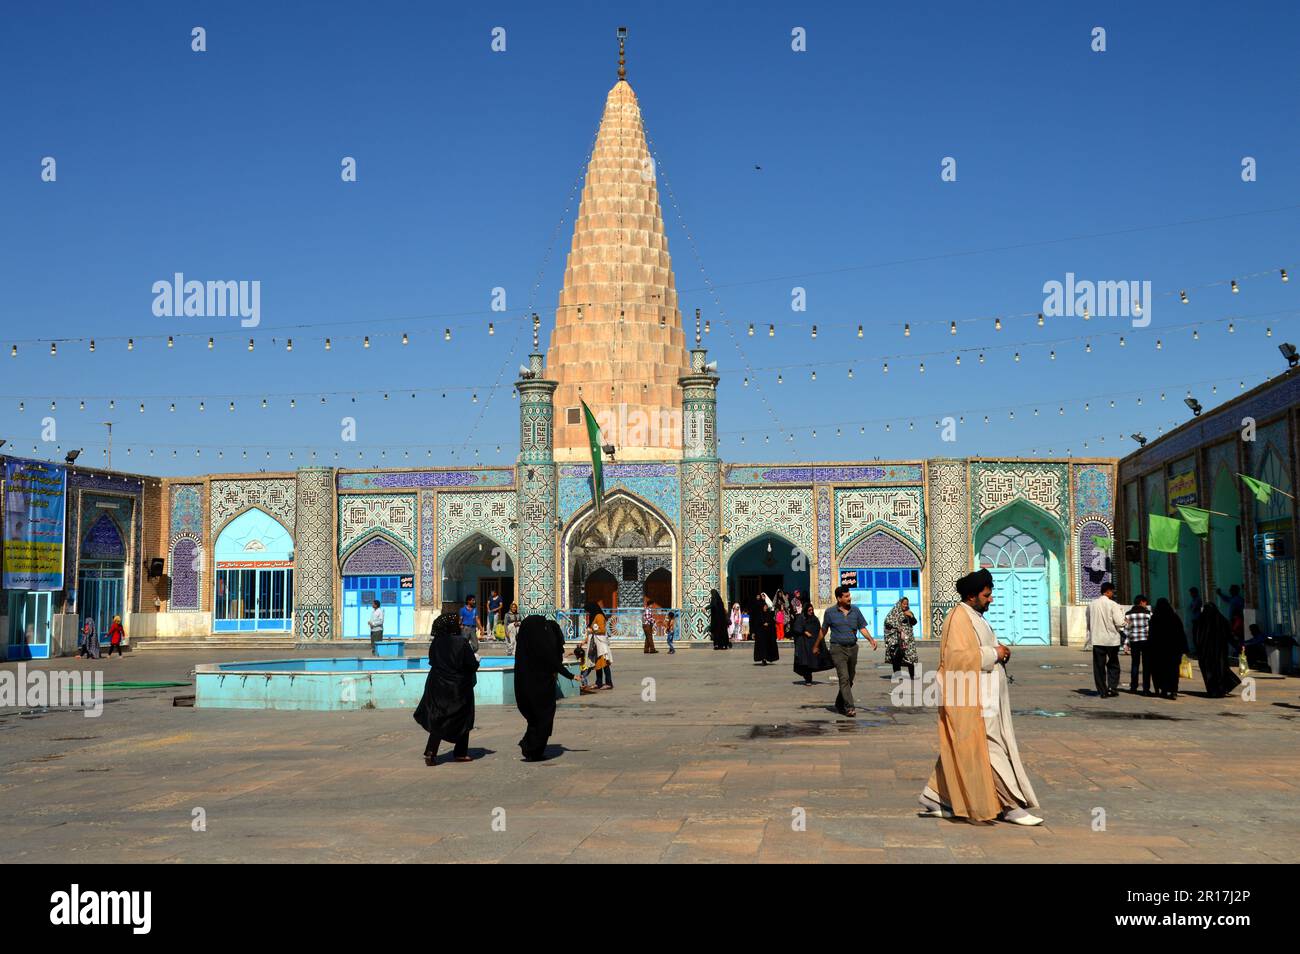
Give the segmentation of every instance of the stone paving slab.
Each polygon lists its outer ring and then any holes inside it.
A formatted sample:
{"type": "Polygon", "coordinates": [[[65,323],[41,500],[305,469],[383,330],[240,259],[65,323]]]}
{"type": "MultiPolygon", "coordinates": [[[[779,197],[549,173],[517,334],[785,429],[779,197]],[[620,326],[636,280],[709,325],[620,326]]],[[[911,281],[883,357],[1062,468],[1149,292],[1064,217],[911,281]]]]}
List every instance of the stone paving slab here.
{"type": "MultiPolygon", "coordinates": [[[[0,709],[0,861],[147,862],[641,862],[725,863],[1291,862],[1299,853],[1300,680],[1260,680],[1257,701],[1207,699],[1195,684],[1175,702],[1128,695],[1104,702],[1091,694],[1091,660],[1080,650],[1058,647],[1016,650],[1011,691],[1022,755],[1043,803],[1044,826],[972,825],[916,817],[915,798],[936,757],[935,711],[891,706],[889,672],[867,651],[855,690],[861,707],[856,722],[834,714],[835,684],[822,676],[813,688],[799,686],[786,663],[755,667],[744,646],[728,654],[697,650],[651,656],[616,647],[616,690],[561,702],[549,761],[532,765],[518,760],[523,722],[514,708],[482,707],[471,743],[475,763],[422,764],[423,734],[405,710],[322,713],[192,709],[170,704],[184,689],[114,692],[98,720],[74,711],[0,709]],[[190,825],[198,807],[206,813],[206,831],[190,825]],[[1093,831],[1093,818],[1105,811],[1105,831],[1093,831]]],[[[156,652],[93,662],[66,659],[30,664],[29,668],[102,669],[106,680],[185,680],[196,663],[286,656],[247,651],[156,652]]],[[[937,647],[923,646],[922,667],[935,665],[937,647]]]]}

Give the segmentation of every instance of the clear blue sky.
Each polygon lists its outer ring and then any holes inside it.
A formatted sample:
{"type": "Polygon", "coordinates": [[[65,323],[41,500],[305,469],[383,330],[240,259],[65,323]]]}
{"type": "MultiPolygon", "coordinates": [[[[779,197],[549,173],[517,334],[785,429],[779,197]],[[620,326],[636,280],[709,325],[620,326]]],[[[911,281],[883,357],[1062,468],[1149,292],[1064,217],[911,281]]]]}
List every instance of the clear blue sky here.
{"type": "Polygon", "coordinates": [[[114,419],[114,466],[154,474],[293,467],[306,463],[383,464],[511,462],[517,450],[516,406],[508,387],[526,350],[517,315],[534,308],[550,331],[576,204],[564,213],[615,74],[615,27],[629,26],[629,74],[654,143],[684,317],[700,306],[714,326],[707,342],[723,373],[719,423],[727,460],[774,461],[1045,453],[1124,454],[1134,446],[1118,436],[1186,419],[1186,388],[1208,406],[1284,367],[1275,345],[1296,338],[1300,293],[1300,128],[1295,121],[1300,17],[1294,4],[743,5],[733,4],[410,4],[167,3],[26,5],[9,12],[0,42],[0,289],[0,432],[8,452],[54,456],[79,445],[99,464],[104,420],[114,419]],[[1096,280],[1151,280],[1156,297],[1151,328],[1127,330],[1120,319],[1009,320],[995,333],[992,317],[1041,310],[1043,283],[1069,272],[1096,280]],[[154,317],[152,283],[180,271],[190,278],[260,280],[262,326],[245,332],[231,319],[154,317]],[[97,348],[23,344],[13,360],[10,343],[48,337],[97,337],[97,348]],[[56,395],[59,451],[40,443],[41,420],[56,395]],[[1231,316],[1272,316],[1190,332],[1166,326],[1231,316]],[[121,337],[194,334],[169,350],[156,337],[128,352],[121,337]],[[966,416],[955,443],[941,442],[935,418],[966,416]],[[1270,268],[1239,291],[1195,287],[1270,268]],[[896,357],[986,345],[987,356],[896,357]],[[319,392],[390,388],[390,396],[331,396],[322,407],[319,392]],[[488,313],[493,287],[507,289],[508,315],[488,313]],[[341,157],[358,159],[358,183],[340,181],[341,157]],[[339,441],[343,415],[357,418],[357,443],[339,441]],[[808,312],[791,312],[792,286],[807,288],[808,312]],[[939,181],[942,157],[957,158],[957,182],[939,181]],[[1258,182],[1241,181],[1241,157],[1257,158],[1258,182]],[[206,27],[208,52],[190,51],[193,26],[206,27]],[[57,182],[40,181],[42,157],[56,157],[57,182]],[[791,28],[807,29],[807,52],[791,51],[791,28]],[[1092,27],[1106,28],[1106,53],[1090,50],[1092,27]],[[495,26],[506,28],[507,52],[490,51],[495,26]],[[666,196],[667,179],[698,252],[666,196]],[[732,325],[724,327],[705,274],[732,325]]]}

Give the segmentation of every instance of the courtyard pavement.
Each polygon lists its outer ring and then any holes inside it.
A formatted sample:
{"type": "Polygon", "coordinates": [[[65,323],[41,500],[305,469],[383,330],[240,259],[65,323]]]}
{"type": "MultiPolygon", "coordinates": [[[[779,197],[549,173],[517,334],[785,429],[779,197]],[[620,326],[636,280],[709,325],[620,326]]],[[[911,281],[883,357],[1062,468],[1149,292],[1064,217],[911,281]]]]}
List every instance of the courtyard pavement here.
{"type": "MultiPolygon", "coordinates": [[[[754,666],[749,643],[724,654],[696,647],[647,657],[634,647],[615,647],[615,690],[560,702],[549,761],[523,764],[516,746],[524,725],[515,708],[479,707],[470,764],[422,764],[423,733],[404,709],[327,713],[219,710],[172,707],[182,689],[113,691],[100,719],[76,711],[0,709],[0,862],[1204,862],[1287,863],[1300,855],[1300,679],[1259,679],[1257,701],[1205,699],[1198,676],[1176,702],[1128,695],[1102,702],[1092,694],[1090,655],[1076,648],[1019,648],[1011,662],[1011,698],[1022,755],[1043,806],[1042,828],[971,825],[917,817],[915,800],[936,758],[936,712],[891,706],[888,668],[864,646],[857,685],[858,719],[834,714],[835,685],[822,673],[815,687],[795,685],[787,642],[776,666],[754,666]]],[[[159,651],[100,661],[57,660],[28,666],[104,669],[106,680],[187,680],[195,663],[269,657],[252,651],[205,653],[159,651]]],[[[924,668],[936,663],[937,645],[920,650],[924,668]]]]}

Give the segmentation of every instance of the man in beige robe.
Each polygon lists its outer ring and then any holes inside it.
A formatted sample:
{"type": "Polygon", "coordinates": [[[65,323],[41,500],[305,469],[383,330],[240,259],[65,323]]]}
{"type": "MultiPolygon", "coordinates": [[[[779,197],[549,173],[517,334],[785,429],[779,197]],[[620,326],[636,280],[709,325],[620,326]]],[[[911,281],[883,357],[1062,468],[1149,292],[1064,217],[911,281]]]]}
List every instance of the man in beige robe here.
{"type": "Polygon", "coordinates": [[[956,585],[962,600],[946,617],[941,634],[939,677],[942,696],[939,718],[940,751],[936,767],[919,800],[927,817],[961,817],[973,822],[997,819],[1021,825],[1039,825],[1043,820],[1027,811],[1039,805],[1019,755],[1012,720],[1004,662],[1010,657],[1010,647],[1000,644],[983,614],[992,602],[992,576],[987,570],[979,570],[960,579],[956,585]]]}

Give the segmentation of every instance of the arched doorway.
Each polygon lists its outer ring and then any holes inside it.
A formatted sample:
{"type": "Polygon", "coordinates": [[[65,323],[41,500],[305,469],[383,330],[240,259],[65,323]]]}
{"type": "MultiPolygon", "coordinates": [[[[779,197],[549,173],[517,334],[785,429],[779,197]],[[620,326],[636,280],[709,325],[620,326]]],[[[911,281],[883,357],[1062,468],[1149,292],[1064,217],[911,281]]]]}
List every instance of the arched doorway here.
{"type": "Polygon", "coordinates": [[[402,549],[381,535],[377,535],[353,549],[345,560],[342,570],[342,636],[346,639],[369,639],[369,621],[375,599],[379,601],[384,615],[383,633],[386,638],[406,638],[414,635],[414,575],[410,558],[402,549]]]}
{"type": "Polygon", "coordinates": [[[976,534],[977,565],[991,572],[994,580],[993,602],[985,616],[1001,641],[1011,644],[1050,645],[1052,638],[1052,608],[1061,605],[1063,588],[1064,542],[1062,531],[1051,518],[1026,503],[1018,501],[995,513],[981,525],[976,534]]]}
{"type": "Polygon", "coordinates": [[[727,562],[728,607],[733,602],[739,601],[743,612],[748,613],[753,600],[761,592],[771,597],[780,589],[788,595],[797,590],[806,595],[810,592],[810,575],[809,558],[792,543],[779,535],[770,532],[759,535],[736,550],[727,562]]]}
{"type": "MultiPolygon", "coordinates": [[[[663,608],[672,606],[676,551],[674,536],[668,522],[648,506],[629,495],[616,491],[607,496],[599,513],[589,509],[586,514],[574,521],[564,538],[563,546],[568,580],[566,597],[569,607],[579,610],[594,592],[607,594],[600,602],[606,608],[623,607],[626,613],[639,614],[648,586],[664,596],[663,608]]],[[[640,632],[639,617],[634,630],[640,632]]]]}
{"type": "Polygon", "coordinates": [[[91,524],[81,542],[77,585],[79,596],[78,618],[83,624],[86,617],[93,620],[98,634],[102,637],[106,634],[114,616],[122,614],[125,582],[126,548],[121,531],[109,514],[103,514],[91,524]]]}
{"type": "Polygon", "coordinates": [[[508,609],[514,598],[515,573],[512,559],[504,546],[482,533],[473,533],[454,547],[442,560],[442,612],[454,611],[470,594],[476,597],[480,619],[486,624],[488,603],[494,591],[502,600],[503,609],[508,609]]]}
{"type": "Polygon", "coordinates": [[[289,632],[292,627],[293,599],[293,539],[288,530],[271,516],[259,509],[250,509],[228,523],[218,536],[214,548],[215,567],[213,629],[214,633],[235,632],[289,632]]]}
{"type": "Polygon", "coordinates": [[[662,567],[653,571],[646,577],[644,585],[644,596],[650,599],[652,605],[656,607],[668,607],[672,605],[672,584],[671,573],[662,567]]]}
{"type": "Polygon", "coordinates": [[[885,530],[877,530],[849,544],[839,559],[839,583],[850,586],[853,601],[868,621],[869,632],[875,637],[883,637],[885,618],[899,600],[906,597],[918,623],[914,630],[914,637],[922,639],[925,619],[921,604],[920,576],[921,560],[913,549],[885,530]]]}

